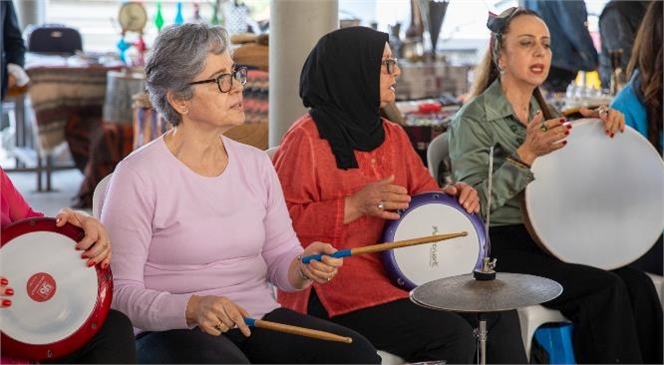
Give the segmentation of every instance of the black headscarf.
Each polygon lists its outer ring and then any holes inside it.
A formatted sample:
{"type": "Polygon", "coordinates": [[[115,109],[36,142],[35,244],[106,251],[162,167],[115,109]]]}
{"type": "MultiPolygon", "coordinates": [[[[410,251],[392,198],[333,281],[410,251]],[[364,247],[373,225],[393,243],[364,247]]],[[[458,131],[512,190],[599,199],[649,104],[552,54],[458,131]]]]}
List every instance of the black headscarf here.
{"type": "Polygon", "coordinates": [[[310,107],[310,113],[317,126],[321,138],[328,140],[336,159],[337,165],[340,169],[358,168],[358,164],[353,150],[371,151],[380,146],[385,138],[380,111],[380,83],[381,61],[388,35],[366,27],[350,27],[333,31],[322,37],[310,53],[303,67],[300,79],[300,95],[305,107],[310,107]]]}

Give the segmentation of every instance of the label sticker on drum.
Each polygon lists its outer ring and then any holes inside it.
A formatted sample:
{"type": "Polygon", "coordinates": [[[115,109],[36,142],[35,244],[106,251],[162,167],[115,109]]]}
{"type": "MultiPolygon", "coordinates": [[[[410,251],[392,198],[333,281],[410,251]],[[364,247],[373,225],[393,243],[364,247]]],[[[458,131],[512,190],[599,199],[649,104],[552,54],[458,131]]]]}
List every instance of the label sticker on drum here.
{"type": "Polygon", "coordinates": [[[55,293],[57,288],[55,279],[49,274],[44,272],[40,272],[31,276],[27,283],[27,293],[29,297],[33,300],[37,302],[43,302],[47,301],[53,297],[55,293]]]}

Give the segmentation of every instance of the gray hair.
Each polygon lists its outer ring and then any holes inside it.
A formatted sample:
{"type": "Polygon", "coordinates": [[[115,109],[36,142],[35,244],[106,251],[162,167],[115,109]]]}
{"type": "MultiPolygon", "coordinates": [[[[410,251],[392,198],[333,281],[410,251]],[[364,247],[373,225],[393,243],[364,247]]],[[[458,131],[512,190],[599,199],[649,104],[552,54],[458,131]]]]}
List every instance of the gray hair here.
{"type": "Polygon", "coordinates": [[[146,78],[146,88],[149,94],[152,105],[161,115],[175,127],[182,121],[180,113],[171,106],[167,99],[167,92],[172,92],[177,100],[190,100],[193,96],[193,89],[189,83],[204,69],[207,53],[222,54],[229,49],[228,33],[223,27],[204,24],[187,23],[182,25],[166,27],[156,38],[149,59],[145,68],[146,78]]]}

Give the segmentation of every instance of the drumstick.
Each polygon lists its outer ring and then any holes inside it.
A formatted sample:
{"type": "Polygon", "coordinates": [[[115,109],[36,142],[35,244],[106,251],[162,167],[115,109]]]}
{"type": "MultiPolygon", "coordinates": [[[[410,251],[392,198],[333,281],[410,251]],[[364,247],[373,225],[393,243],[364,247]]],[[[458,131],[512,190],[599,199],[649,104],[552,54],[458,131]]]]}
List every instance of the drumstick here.
{"type": "Polygon", "coordinates": [[[324,340],[348,343],[352,343],[352,338],[338,335],[328,332],[289,325],[273,322],[262,320],[258,320],[251,318],[245,318],[245,323],[250,326],[266,329],[308,337],[324,340]]]}
{"type": "MultiPolygon", "coordinates": [[[[368,253],[373,253],[392,249],[405,247],[422,244],[435,242],[468,235],[467,231],[462,232],[430,236],[392,242],[388,242],[350,249],[341,250],[327,256],[338,258],[368,253]]],[[[303,257],[302,262],[306,264],[313,260],[321,261],[322,257],[322,254],[316,254],[303,257]]]]}

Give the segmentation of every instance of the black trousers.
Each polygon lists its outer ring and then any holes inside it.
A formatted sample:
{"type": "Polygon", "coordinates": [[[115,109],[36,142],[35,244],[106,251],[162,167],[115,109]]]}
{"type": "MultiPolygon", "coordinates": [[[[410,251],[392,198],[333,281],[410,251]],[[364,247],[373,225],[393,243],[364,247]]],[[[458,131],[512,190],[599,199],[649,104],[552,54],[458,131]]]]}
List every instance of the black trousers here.
{"type": "Polygon", "coordinates": [[[560,283],[565,288],[559,297],[542,305],[560,311],[575,324],[573,335],[573,343],[576,359],[580,363],[662,363],[662,307],[651,279],[641,271],[629,267],[608,271],[583,265],[565,263],[544,253],[533,240],[524,225],[515,225],[490,228],[491,256],[497,259],[497,271],[524,273],[550,278],[560,283]]]}
{"type": "Polygon", "coordinates": [[[128,318],[123,313],[114,310],[110,310],[108,316],[101,329],[85,346],[71,354],[51,361],[44,361],[44,363],[79,364],[136,364],[136,357],[135,344],[132,324],[128,318]]]}
{"type": "MultiPolygon", "coordinates": [[[[379,349],[401,357],[408,362],[419,362],[445,360],[448,364],[475,363],[476,341],[472,329],[477,327],[477,318],[475,314],[461,315],[452,312],[431,310],[417,305],[406,299],[404,299],[330,318],[334,322],[357,331],[365,336],[379,349]]],[[[527,363],[520,331],[518,316],[516,311],[501,312],[487,315],[488,338],[487,343],[487,363],[527,363]]],[[[328,315],[313,290],[309,302],[309,313],[327,319],[328,315]]]]}
{"type": "Polygon", "coordinates": [[[246,337],[237,329],[233,329],[220,336],[212,336],[197,328],[141,333],[136,340],[139,363],[159,363],[182,364],[186,363],[203,364],[294,363],[309,364],[326,363],[339,364],[343,363],[358,364],[372,363],[379,364],[380,360],[376,350],[367,339],[355,332],[333,323],[280,307],[266,315],[263,319],[271,321],[325,331],[353,338],[352,344],[322,340],[258,328],[251,328],[252,332],[251,337],[246,337]]]}

